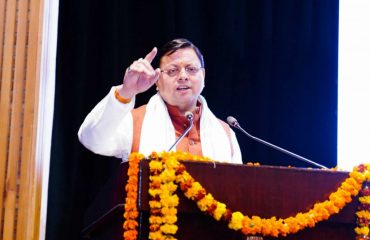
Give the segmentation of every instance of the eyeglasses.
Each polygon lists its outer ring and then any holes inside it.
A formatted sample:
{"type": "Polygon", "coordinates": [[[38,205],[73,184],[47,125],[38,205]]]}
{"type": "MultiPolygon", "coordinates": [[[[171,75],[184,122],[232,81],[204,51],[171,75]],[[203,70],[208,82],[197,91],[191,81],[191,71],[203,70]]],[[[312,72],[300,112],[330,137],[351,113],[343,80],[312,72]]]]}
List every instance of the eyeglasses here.
{"type": "MultiPolygon", "coordinates": [[[[178,76],[179,73],[181,72],[182,68],[175,67],[165,70],[161,70],[162,73],[166,73],[169,77],[173,77],[178,76]]],[[[202,67],[190,66],[186,66],[184,69],[187,74],[193,76],[197,74],[202,67]]]]}

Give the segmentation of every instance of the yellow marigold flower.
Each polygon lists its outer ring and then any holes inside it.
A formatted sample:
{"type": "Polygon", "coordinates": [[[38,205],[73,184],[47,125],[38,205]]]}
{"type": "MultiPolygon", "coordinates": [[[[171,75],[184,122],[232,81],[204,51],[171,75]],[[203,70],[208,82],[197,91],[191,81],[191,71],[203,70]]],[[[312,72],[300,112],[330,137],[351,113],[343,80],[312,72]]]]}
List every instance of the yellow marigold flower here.
{"type": "Polygon", "coordinates": [[[356,180],[359,184],[362,184],[365,180],[365,176],[362,174],[356,171],[352,171],[349,175],[351,177],[356,180]]]}
{"type": "Polygon", "coordinates": [[[282,236],[287,236],[288,233],[289,235],[290,231],[288,224],[286,224],[283,220],[282,225],[280,229],[280,232],[282,236]]]}
{"type": "Polygon", "coordinates": [[[178,228],[176,225],[170,224],[165,224],[161,226],[160,229],[163,233],[168,234],[175,234],[177,232],[178,228]]]}
{"type": "Polygon", "coordinates": [[[363,210],[361,211],[357,211],[356,214],[359,218],[363,218],[368,219],[370,220],[370,212],[363,210]]]}
{"type": "Polygon", "coordinates": [[[296,219],[297,218],[291,217],[284,219],[284,223],[288,226],[289,230],[289,233],[295,233],[300,230],[299,225],[296,219]]]}
{"type": "Polygon", "coordinates": [[[317,214],[315,210],[314,209],[310,209],[308,213],[307,214],[308,223],[310,227],[312,227],[316,224],[317,220],[317,214]]]}
{"type": "Polygon", "coordinates": [[[352,198],[351,199],[351,194],[348,192],[340,188],[340,189],[337,190],[336,195],[337,193],[339,197],[340,196],[345,202],[346,203],[347,203],[351,202],[352,198]]]}
{"type": "Polygon", "coordinates": [[[325,207],[329,213],[331,215],[335,213],[338,213],[339,212],[339,208],[337,207],[336,206],[333,202],[329,201],[326,201],[325,207]]]}
{"type": "Polygon", "coordinates": [[[149,239],[155,240],[159,239],[163,239],[163,236],[161,231],[156,231],[154,232],[150,232],[149,235],[149,239]]]}
{"type": "Polygon", "coordinates": [[[218,202],[217,203],[216,202],[217,206],[214,212],[213,211],[213,216],[216,220],[220,220],[223,215],[226,211],[226,205],[222,203],[218,202]]]}
{"type": "Polygon", "coordinates": [[[161,209],[161,213],[164,215],[176,215],[177,213],[177,208],[171,207],[164,207],[161,209]]]}
{"type": "Polygon", "coordinates": [[[160,189],[167,192],[175,192],[177,188],[177,185],[173,182],[169,182],[165,184],[161,184],[160,189]]]}
{"type": "Polygon", "coordinates": [[[229,225],[228,223],[229,228],[236,230],[240,230],[242,227],[242,221],[244,217],[242,213],[240,212],[234,212],[232,215],[231,221],[229,223],[229,225]]]}
{"type": "Polygon", "coordinates": [[[149,162],[149,167],[151,170],[155,170],[162,171],[163,167],[162,162],[158,161],[153,161],[153,160],[149,162]]]}
{"type": "Polygon", "coordinates": [[[176,158],[177,157],[170,157],[166,159],[165,162],[165,166],[170,169],[172,169],[176,168],[179,164],[179,163],[176,158]]]}
{"type": "Polygon", "coordinates": [[[162,190],[160,189],[149,189],[148,191],[151,196],[156,197],[154,196],[159,196],[162,192],[162,190]]]}
{"type": "Polygon", "coordinates": [[[193,183],[189,189],[185,192],[185,196],[186,196],[191,199],[194,200],[194,198],[203,187],[201,186],[199,182],[193,182],[193,183]]]}
{"type": "Polygon", "coordinates": [[[370,172],[368,171],[366,171],[365,174],[365,179],[368,181],[370,181],[370,172]]]}
{"type": "Polygon", "coordinates": [[[149,201],[149,204],[150,208],[161,208],[162,206],[162,204],[160,202],[156,201],[149,201]]]}
{"type": "Polygon", "coordinates": [[[200,161],[206,162],[213,161],[210,158],[206,157],[204,157],[193,155],[187,152],[183,152],[179,151],[177,152],[176,152],[175,156],[176,156],[178,160],[197,161],[199,162],[200,161]]]}
{"type": "Polygon", "coordinates": [[[179,202],[179,199],[177,195],[170,195],[172,196],[168,196],[161,198],[161,200],[160,201],[163,207],[174,207],[178,206],[179,202]]]}
{"type": "Polygon", "coordinates": [[[363,204],[370,204],[370,196],[363,196],[359,198],[359,201],[363,204]]]}
{"type": "MultiPolygon", "coordinates": [[[[307,213],[303,213],[301,217],[302,217],[302,222],[301,220],[300,226],[303,228],[301,229],[308,227],[313,227],[315,225],[315,221],[312,217],[313,215],[309,213],[305,212],[307,213]]],[[[333,206],[332,204],[331,206],[333,206]]]]}
{"type": "Polygon", "coordinates": [[[175,180],[176,178],[175,174],[175,170],[173,169],[164,169],[166,170],[162,171],[160,175],[162,182],[171,182],[175,180]]]}
{"type": "Polygon", "coordinates": [[[316,213],[316,217],[318,217],[318,219],[316,220],[320,221],[325,220],[329,218],[330,214],[327,208],[329,201],[323,201],[325,202],[318,203],[314,205],[314,208],[313,208],[316,213]]]}
{"type": "Polygon", "coordinates": [[[345,200],[341,195],[336,192],[331,194],[330,193],[329,199],[332,203],[340,209],[342,209],[345,205],[346,204],[345,200]]]}
{"type": "Polygon", "coordinates": [[[163,223],[171,224],[175,224],[177,221],[177,216],[175,215],[166,215],[162,217],[163,223]]]}
{"type": "Polygon", "coordinates": [[[209,205],[210,206],[213,203],[214,199],[212,195],[208,193],[205,197],[198,201],[197,204],[201,211],[203,211],[203,212],[207,210],[209,205]]]}
{"type": "Polygon", "coordinates": [[[149,176],[149,180],[152,182],[161,182],[161,177],[159,176],[151,176],[153,175],[149,176]]]}
{"type": "Polygon", "coordinates": [[[353,186],[348,184],[345,180],[343,183],[342,181],[341,187],[342,189],[348,192],[350,192],[353,188],[353,186]]]}
{"type": "Polygon", "coordinates": [[[362,185],[358,183],[354,178],[350,177],[348,178],[344,181],[351,185],[355,186],[362,185]]]}
{"type": "Polygon", "coordinates": [[[355,230],[356,234],[361,235],[365,235],[366,237],[369,233],[369,228],[367,227],[356,227],[355,230]]]}
{"type": "Polygon", "coordinates": [[[285,225],[283,221],[284,220],[280,218],[277,220],[273,221],[273,229],[272,234],[274,237],[278,237],[280,233],[282,236],[286,235],[286,230],[288,230],[288,229],[285,225]]]}
{"type": "Polygon", "coordinates": [[[149,223],[152,224],[162,224],[162,217],[158,216],[150,216],[149,219],[149,223]]]}
{"type": "Polygon", "coordinates": [[[361,187],[361,185],[356,182],[355,182],[352,178],[353,182],[349,181],[352,179],[351,178],[347,179],[344,183],[343,181],[341,188],[346,191],[350,193],[352,195],[357,195],[361,187]]]}

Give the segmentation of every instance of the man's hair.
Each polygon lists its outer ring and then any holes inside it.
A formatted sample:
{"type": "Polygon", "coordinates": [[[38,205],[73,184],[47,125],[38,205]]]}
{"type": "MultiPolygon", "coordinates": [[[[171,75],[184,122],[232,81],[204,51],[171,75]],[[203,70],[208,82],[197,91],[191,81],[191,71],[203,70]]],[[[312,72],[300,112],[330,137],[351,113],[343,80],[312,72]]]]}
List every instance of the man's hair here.
{"type": "Polygon", "coordinates": [[[194,50],[201,63],[201,67],[205,67],[204,62],[203,56],[199,49],[193,43],[186,39],[182,38],[177,38],[179,39],[175,39],[168,42],[161,48],[158,54],[159,64],[162,58],[162,57],[170,55],[177,51],[177,50],[186,48],[190,48],[194,50]]]}

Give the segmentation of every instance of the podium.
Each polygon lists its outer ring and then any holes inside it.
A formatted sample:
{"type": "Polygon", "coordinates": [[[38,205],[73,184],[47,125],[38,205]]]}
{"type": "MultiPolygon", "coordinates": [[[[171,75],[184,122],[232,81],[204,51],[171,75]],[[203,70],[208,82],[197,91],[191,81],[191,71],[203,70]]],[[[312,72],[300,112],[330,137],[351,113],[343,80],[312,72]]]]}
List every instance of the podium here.
{"type": "MultiPolygon", "coordinates": [[[[252,166],[233,164],[194,162],[183,162],[190,174],[210,193],[219,201],[224,203],[233,211],[239,211],[248,216],[256,215],[265,218],[273,217],[284,218],[295,215],[299,212],[304,212],[311,208],[315,203],[325,201],[330,194],[336,190],[344,179],[348,177],[348,172],[324,170],[266,166],[252,166]]],[[[85,219],[85,227],[82,232],[84,239],[123,239],[123,210],[125,198],[124,188],[127,178],[128,163],[122,163],[118,170],[88,209],[85,219]]],[[[178,208],[178,219],[177,224],[179,229],[176,235],[177,239],[189,239],[215,240],[249,239],[241,233],[229,229],[226,223],[216,221],[210,216],[204,214],[197,208],[196,203],[186,198],[180,190],[178,190],[180,201],[178,208]]],[[[338,213],[330,217],[329,220],[318,223],[314,228],[307,228],[295,234],[277,238],[263,237],[264,240],[274,239],[325,240],[331,239],[342,240],[356,239],[354,231],[356,218],[355,214],[358,203],[357,197],[338,213]]],[[[139,239],[148,239],[149,196],[148,192],[149,182],[149,171],[148,160],[140,163],[140,177],[138,202],[139,218],[139,239]]]]}

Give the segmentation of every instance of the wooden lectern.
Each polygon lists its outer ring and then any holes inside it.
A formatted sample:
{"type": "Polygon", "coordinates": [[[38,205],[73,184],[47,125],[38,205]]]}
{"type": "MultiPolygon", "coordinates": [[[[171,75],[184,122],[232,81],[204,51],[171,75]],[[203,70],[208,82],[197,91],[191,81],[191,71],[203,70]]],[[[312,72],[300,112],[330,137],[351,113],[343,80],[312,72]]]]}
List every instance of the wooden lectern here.
{"type": "MultiPolygon", "coordinates": [[[[283,218],[294,216],[299,212],[304,212],[312,207],[314,203],[326,200],[330,194],[336,190],[344,179],[348,177],[348,172],[295,168],[263,166],[251,166],[232,164],[211,163],[193,162],[184,162],[188,172],[210,193],[219,201],[224,203],[233,211],[239,211],[248,216],[254,215],[266,218],[272,217],[283,218]]],[[[128,163],[122,163],[119,170],[98,196],[87,212],[85,222],[85,228],[82,232],[85,239],[123,239],[123,209],[125,198],[124,187],[126,183],[128,163]]],[[[178,208],[178,223],[179,229],[175,237],[181,240],[218,240],[249,239],[242,234],[229,229],[225,223],[216,221],[211,217],[202,213],[197,207],[196,203],[184,197],[179,189],[180,204],[178,208]]],[[[321,222],[313,228],[306,229],[286,237],[272,238],[265,237],[262,239],[273,239],[326,240],[330,239],[341,240],[355,239],[355,214],[358,203],[357,197],[338,214],[332,216],[329,220],[321,222]]],[[[148,212],[149,208],[148,201],[149,172],[148,161],[142,161],[141,164],[139,201],[138,206],[140,214],[139,239],[148,239],[148,212]]]]}

